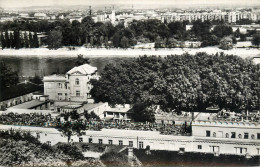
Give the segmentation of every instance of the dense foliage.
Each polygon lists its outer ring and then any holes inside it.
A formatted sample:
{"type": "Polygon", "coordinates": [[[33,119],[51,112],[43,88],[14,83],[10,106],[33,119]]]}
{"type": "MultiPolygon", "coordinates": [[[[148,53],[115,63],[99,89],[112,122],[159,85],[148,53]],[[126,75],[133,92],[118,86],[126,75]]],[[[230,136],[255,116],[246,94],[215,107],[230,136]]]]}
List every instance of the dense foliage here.
{"type": "Polygon", "coordinates": [[[198,110],[201,111],[210,106],[217,106],[237,111],[238,110],[249,109],[247,110],[259,109],[259,86],[260,66],[255,64],[249,59],[243,59],[237,56],[220,54],[210,55],[203,53],[198,53],[194,55],[185,54],[181,55],[173,55],[163,58],[155,56],[142,56],[133,60],[129,60],[123,61],[116,66],[111,64],[107,65],[101,73],[101,79],[91,81],[94,87],[91,91],[92,96],[96,102],[103,101],[112,104],[137,104],[142,103],[148,106],[159,105],[161,109],[167,112],[175,110],[194,111],[198,110]]]}
{"type": "Polygon", "coordinates": [[[18,30],[16,30],[13,32],[8,33],[8,31],[2,32],[1,33],[1,41],[2,49],[7,48],[13,48],[17,49],[22,48],[37,48],[39,47],[39,43],[37,33],[35,32],[34,31],[33,36],[31,32],[29,32],[28,36],[27,33],[20,33],[20,31],[18,30]]]}
{"type": "Polygon", "coordinates": [[[103,163],[108,166],[129,166],[128,159],[127,155],[122,153],[112,152],[106,152],[108,153],[104,153],[100,158],[103,163]]]}
{"type": "Polygon", "coordinates": [[[46,144],[42,144],[35,138],[28,133],[24,132],[25,133],[21,133],[12,131],[1,131],[0,134],[0,151],[0,165],[9,166],[18,166],[28,164],[25,166],[30,166],[29,163],[34,162],[30,165],[42,163],[49,164],[54,164],[58,165],[60,160],[61,162],[64,160],[69,159],[70,156],[63,153],[59,153],[53,150],[54,149],[46,144]]]}
{"type": "Polygon", "coordinates": [[[50,122],[54,121],[51,117],[51,115],[36,114],[34,113],[27,114],[23,113],[23,114],[12,113],[13,112],[6,114],[1,114],[0,117],[0,123],[3,124],[15,125],[32,126],[44,126],[48,123],[46,122],[50,122]]]}
{"type": "Polygon", "coordinates": [[[40,143],[37,139],[27,132],[21,132],[10,130],[6,131],[0,131],[0,165],[7,166],[102,166],[102,164],[99,160],[91,158],[85,158],[78,148],[70,144],[59,143],[54,146],[50,146],[44,143],[40,143]]]}
{"type": "Polygon", "coordinates": [[[220,154],[220,156],[214,156],[214,154],[197,153],[193,153],[185,152],[184,154],[180,154],[176,151],[151,150],[151,154],[145,154],[146,150],[142,149],[136,150],[138,149],[134,149],[134,153],[142,163],[145,166],[259,166],[259,162],[260,162],[259,156],[252,157],[251,159],[247,159],[245,156],[231,155],[220,154]]]}
{"type": "Polygon", "coordinates": [[[9,66],[4,62],[2,61],[0,61],[0,90],[10,86],[13,85],[17,84],[19,80],[18,73],[15,71],[9,66]]]}
{"type": "MultiPolygon", "coordinates": [[[[6,33],[1,35],[2,44],[4,48],[8,48],[13,47],[13,48],[28,47],[37,47],[37,34],[32,35],[31,33],[20,39],[18,35],[19,31],[42,32],[46,32],[48,35],[47,43],[52,50],[64,46],[80,46],[84,45],[88,47],[115,47],[128,48],[138,43],[144,43],[155,42],[155,46],[158,48],[163,47],[169,47],[167,48],[177,47],[176,42],[180,43],[184,41],[201,41],[203,46],[210,46],[217,45],[222,38],[226,36],[233,36],[240,37],[240,32],[233,33],[231,26],[219,21],[205,21],[197,20],[190,23],[187,21],[179,22],[181,21],[176,21],[168,23],[155,19],[141,20],[142,21],[133,20],[126,28],[123,22],[119,22],[117,25],[113,25],[109,22],[102,23],[100,22],[95,23],[93,19],[89,16],[84,18],[81,23],[75,20],[71,22],[68,20],[61,20],[53,22],[44,21],[32,22],[24,22],[20,23],[16,22],[6,22],[0,23],[0,32],[14,31],[15,33],[11,33],[8,37],[6,33]],[[191,30],[186,30],[186,25],[190,24],[193,26],[191,30]],[[216,25],[214,29],[212,25],[216,25]]],[[[252,34],[246,34],[249,36],[255,35],[256,31],[252,34]]]]}

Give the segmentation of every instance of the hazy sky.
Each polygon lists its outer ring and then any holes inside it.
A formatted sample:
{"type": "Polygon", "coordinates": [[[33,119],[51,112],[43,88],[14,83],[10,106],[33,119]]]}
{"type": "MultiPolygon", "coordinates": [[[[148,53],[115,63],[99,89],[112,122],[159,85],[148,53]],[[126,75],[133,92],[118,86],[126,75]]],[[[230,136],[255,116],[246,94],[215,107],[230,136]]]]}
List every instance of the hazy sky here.
{"type": "Polygon", "coordinates": [[[40,6],[45,6],[66,5],[94,5],[92,6],[99,5],[132,5],[132,4],[137,6],[140,5],[144,6],[147,5],[148,9],[150,5],[154,6],[156,5],[161,6],[159,5],[165,6],[170,5],[168,6],[185,7],[192,7],[192,5],[197,5],[195,6],[202,5],[225,5],[225,4],[229,6],[233,5],[246,6],[252,5],[256,6],[260,6],[260,0],[0,0],[0,7],[8,8],[11,7],[19,7],[40,6]]]}

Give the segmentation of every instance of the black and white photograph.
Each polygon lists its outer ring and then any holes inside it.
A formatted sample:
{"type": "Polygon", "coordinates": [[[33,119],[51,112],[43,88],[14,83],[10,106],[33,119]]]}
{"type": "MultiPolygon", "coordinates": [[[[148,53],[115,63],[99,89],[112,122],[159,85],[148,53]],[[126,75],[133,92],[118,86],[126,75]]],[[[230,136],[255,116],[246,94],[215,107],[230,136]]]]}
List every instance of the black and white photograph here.
{"type": "Polygon", "coordinates": [[[260,0],[0,0],[0,167],[110,167],[137,166],[142,167],[203,166],[260,166],[260,0]]]}

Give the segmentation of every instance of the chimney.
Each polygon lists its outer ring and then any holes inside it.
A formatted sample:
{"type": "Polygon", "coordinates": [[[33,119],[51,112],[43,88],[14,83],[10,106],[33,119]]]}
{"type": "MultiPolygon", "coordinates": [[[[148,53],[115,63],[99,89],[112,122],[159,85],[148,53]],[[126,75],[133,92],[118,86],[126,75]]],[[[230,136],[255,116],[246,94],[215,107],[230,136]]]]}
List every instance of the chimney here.
{"type": "Polygon", "coordinates": [[[91,6],[89,6],[89,14],[91,17],[92,13],[91,6]]]}
{"type": "Polygon", "coordinates": [[[133,156],[133,147],[128,147],[128,158],[132,158],[133,156]]]}

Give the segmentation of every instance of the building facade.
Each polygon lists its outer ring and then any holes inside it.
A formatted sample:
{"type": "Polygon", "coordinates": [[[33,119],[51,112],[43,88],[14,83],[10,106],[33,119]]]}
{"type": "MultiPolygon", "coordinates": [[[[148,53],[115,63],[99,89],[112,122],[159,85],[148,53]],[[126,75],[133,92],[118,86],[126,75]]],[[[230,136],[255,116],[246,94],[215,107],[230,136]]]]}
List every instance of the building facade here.
{"type": "MultiPolygon", "coordinates": [[[[74,135],[71,138],[70,142],[74,142],[95,143],[100,144],[119,145],[123,145],[128,146],[139,149],[144,149],[148,146],[152,150],[158,150],[177,151],[182,153],[187,152],[196,152],[213,154],[217,156],[221,154],[229,155],[233,155],[248,156],[248,157],[260,155],[260,139],[256,138],[252,139],[245,139],[213,137],[209,137],[205,135],[199,134],[205,132],[199,128],[195,128],[192,136],[185,136],[163,135],[156,131],[142,131],[132,130],[110,129],[103,129],[100,131],[85,131],[82,136],[74,135]]],[[[52,128],[48,128],[17,126],[4,125],[0,127],[1,130],[11,129],[16,130],[29,131],[43,143],[47,143],[51,145],[55,145],[59,142],[67,142],[67,137],[57,130],[52,128]]],[[[258,130],[260,125],[257,125],[258,130]]],[[[195,121],[194,124],[198,124],[195,121]]]]}
{"type": "Polygon", "coordinates": [[[57,75],[45,76],[43,80],[44,84],[44,93],[45,95],[49,95],[50,100],[61,101],[67,101],[92,102],[93,100],[91,99],[90,90],[92,89],[92,85],[90,84],[90,80],[93,79],[98,79],[99,77],[97,73],[97,68],[86,64],[73,68],[64,75],[57,75]]]}

